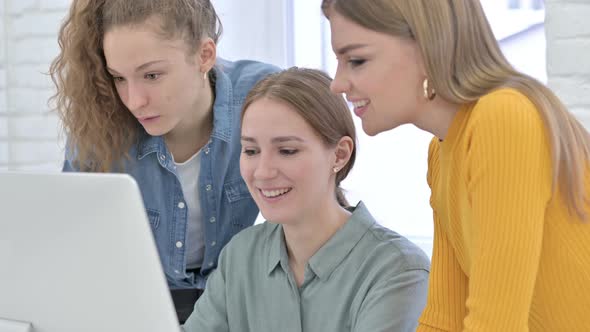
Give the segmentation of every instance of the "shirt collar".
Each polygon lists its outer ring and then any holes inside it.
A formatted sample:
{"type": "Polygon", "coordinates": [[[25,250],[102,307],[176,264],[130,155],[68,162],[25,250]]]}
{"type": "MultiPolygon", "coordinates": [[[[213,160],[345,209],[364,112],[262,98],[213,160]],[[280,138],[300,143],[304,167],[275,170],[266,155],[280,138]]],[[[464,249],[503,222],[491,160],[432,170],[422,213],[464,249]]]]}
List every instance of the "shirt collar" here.
{"type": "Polygon", "coordinates": [[[376,223],[375,219],[371,215],[362,202],[359,202],[355,208],[350,210],[352,214],[346,223],[311,257],[308,263],[311,270],[322,280],[328,279],[331,274],[342,262],[354,248],[370,227],[376,223]]]}
{"type": "Polygon", "coordinates": [[[230,142],[231,138],[233,125],[232,121],[238,121],[240,120],[239,116],[235,116],[233,113],[241,110],[235,110],[232,100],[233,100],[233,90],[232,83],[228,75],[224,72],[223,68],[227,61],[218,58],[217,62],[213,69],[215,77],[215,101],[213,107],[213,114],[214,120],[212,133],[212,137],[216,137],[226,142],[230,142]]]}
{"type": "MultiPolygon", "coordinates": [[[[271,274],[275,269],[275,268],[281,264],[281,258],[284,257],[283,260],[288,257],[287,255],[285,242],[284,239],[284,233],[281,225],[274,225],[274,229],[272,231],[270,235],[270,242],[268,256],[268,274],[271,274]]],[[[286,272],[285,266],[282,267],[286,272]]]]}
{"type": "Polygon", "coordinates": [[[139,160],[143,158],[149,154],[156,152],[160,155],[166,155],[167,151],[164,140],[162,136],[152,136],[147,133],[142,127],[140,130],[140,136],[138,141],[137,150],[137,159],[139,160]]]}
{"type": "MultiPolygon", "coordinates": [[[[308,265],[314,274],[318,276],[321,280],[327,279],[331,274],[342,262],[354,248],[370,227],[374,225],[376,221],[367,209],[363,202],[359,202],[356,207],[349,209],[352,214],[348,220],[309,260],[308,265]]],[[[271,239],[269,249],[268,273],[270,274],[280,264],[285,271],[288,271],[288,257],[282,228],[279,224],[271,234],[271,239]]]]}

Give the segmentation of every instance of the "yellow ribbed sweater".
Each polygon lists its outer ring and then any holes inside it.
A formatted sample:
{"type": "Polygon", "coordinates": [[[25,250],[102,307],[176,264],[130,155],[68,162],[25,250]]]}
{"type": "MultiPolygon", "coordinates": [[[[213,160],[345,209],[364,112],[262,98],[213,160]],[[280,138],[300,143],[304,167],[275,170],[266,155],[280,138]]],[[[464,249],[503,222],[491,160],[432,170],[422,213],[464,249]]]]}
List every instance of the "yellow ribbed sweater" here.
{"type": "MultiPolygon", "coordinates": [[[[552,331],[590,331],[590,223],[583,223],[569,215],[560,194],[552,199],[552,167],[548,139],[541,116],[529,99],[515,90],[501,89],[484,96],[475,103],[461,107],[454,119],[443,142],[433,138],[429,151],[428,181],[431,188],[431,204],[434,214],[434,245],[427,305],[420,319],[419,332],[436,331],[552,331]]],[[[590,188],[590,174],[585,178],[586,188],[590,188]]]]}

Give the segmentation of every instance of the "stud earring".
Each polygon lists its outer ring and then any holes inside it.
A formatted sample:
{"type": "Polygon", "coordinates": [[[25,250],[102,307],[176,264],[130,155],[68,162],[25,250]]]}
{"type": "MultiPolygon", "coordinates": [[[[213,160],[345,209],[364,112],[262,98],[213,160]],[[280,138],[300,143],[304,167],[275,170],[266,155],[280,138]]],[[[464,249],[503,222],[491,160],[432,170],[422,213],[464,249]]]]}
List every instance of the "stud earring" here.
{"type": "Polygon", "coordinates": [[[429,85],[429,81],[428,78],[425,78],[423,82],[423,94],[424,98],[430,101],[434,99],[436,96],[436,92],[434,89],[430,89],[429,85]]]}
{"type": "Polygon", "coordinates": [[[335,173],[339,173],[337,172],[341,169],[338,167],[333,167],[333,172],[335,173]]]}

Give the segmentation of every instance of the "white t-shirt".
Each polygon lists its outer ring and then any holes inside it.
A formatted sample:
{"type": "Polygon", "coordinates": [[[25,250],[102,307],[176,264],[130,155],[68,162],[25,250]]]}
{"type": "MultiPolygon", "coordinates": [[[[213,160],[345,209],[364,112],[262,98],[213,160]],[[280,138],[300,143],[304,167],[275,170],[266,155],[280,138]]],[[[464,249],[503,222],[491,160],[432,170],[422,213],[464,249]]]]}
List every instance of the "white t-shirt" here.
{"type": "Polygon", "coordinates": [[[196,154],[183,163],[177,163],[175,160],[176,169],[181,185],[186,205],[188,209],[187,220],[187,235],[185,243],[186,261],[187,269],[193,269],[201,266],[204,258],[205,244],[203,231],[201,205],[200,207],[198,185],[200,166],[200,149],[196,154]]]}

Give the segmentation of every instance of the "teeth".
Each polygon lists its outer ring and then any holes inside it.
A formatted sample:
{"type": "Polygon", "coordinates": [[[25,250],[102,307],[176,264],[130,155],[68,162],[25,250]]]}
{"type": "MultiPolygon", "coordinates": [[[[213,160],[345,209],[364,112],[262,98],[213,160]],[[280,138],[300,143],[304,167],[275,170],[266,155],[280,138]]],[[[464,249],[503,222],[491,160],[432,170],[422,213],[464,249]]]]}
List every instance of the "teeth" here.
{"type": "Polygon", "coordinates": [[[354,107],[357,108],[363,107],[367,105],[369,102],[369,100],[365,100],[361,101],[353,102],[354,107]]]}
{"type": "Polygon", "coordinates": [[[265,190],[261,190],[262,194],[266,197],[271,198],[279,196],[284,194],[290,191],[292,189],[288,188],[283,188],[285,189],[271,190],[269,191],[265,190]]]}

